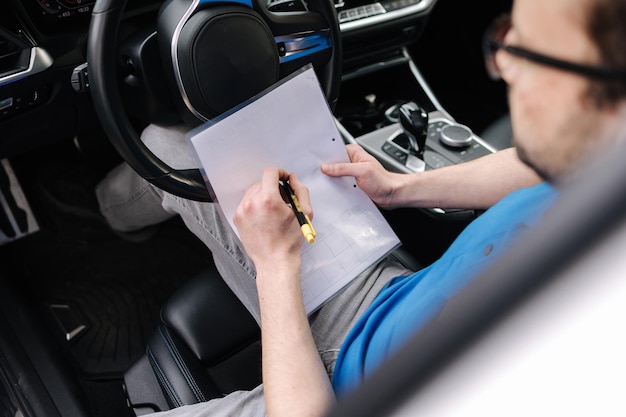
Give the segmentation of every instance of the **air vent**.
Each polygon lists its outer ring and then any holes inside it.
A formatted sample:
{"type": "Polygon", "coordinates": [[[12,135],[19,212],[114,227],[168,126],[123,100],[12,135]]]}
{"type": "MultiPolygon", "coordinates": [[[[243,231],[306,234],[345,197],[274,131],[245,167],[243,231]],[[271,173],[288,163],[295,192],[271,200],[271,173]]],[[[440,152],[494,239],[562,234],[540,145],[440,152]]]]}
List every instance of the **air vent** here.
{"type": "Polygon", "coordinates": [[[30,53],[30,49],[25,49],[7,39],[0,38],[0,77],[8,76],[12,74],[26,70],[28,68],[30,53]]]}
{"type": "Polygon", "coordinates": [[[48,68],[52,65],[53,61],[47,52],[40,47],[34,46],[20,37],[0,26],[0,86],[7,83],[14,81],[44,70],[48,68]]]}
{"type": "Polygon", "coordinates": [[[31,47],[19,38],[4,29],[0,28],[0,79],[15,73],[27,70],[29,66],[30,60],[31,47]]]}

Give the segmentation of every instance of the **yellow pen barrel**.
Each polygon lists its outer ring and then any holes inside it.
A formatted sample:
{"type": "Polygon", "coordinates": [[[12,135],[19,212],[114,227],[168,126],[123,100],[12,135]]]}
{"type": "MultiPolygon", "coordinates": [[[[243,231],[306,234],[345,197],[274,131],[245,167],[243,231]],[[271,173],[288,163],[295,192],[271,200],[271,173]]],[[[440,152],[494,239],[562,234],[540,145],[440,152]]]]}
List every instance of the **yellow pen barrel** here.
{"type": "Polygon", "coordinates": [[[302,225],[301,224],[301,229],[304,236],[308,243],[313,243],[315,239],[316,235],[316,233],[309,219],[305,213],[305,217],[307,221],[308,222],[302,225]]]}

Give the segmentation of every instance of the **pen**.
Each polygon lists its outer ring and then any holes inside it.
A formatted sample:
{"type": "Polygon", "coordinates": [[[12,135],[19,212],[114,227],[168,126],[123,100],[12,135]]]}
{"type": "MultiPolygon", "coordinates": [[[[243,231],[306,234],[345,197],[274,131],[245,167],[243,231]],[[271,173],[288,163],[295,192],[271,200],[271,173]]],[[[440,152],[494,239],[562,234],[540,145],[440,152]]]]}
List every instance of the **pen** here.
{"type": "Polygon", "coordinates": [[[284,180],[286,181],[282,181],[282,186],[284,191],[300,225],[303,234],[308,243],[312,244],[314,242],[316,235],[315,231],[308,217],[302,210],[299,203],[297,198],[288,181],[284,180]]]}

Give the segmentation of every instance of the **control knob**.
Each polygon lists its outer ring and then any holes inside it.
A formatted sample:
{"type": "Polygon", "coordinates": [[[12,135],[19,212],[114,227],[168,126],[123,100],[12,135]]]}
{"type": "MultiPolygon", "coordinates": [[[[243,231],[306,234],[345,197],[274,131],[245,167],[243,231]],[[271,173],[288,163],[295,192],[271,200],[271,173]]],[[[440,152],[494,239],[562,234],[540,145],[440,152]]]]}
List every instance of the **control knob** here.
{"type": "Polygon", "coordinates": [[[459,124],[451,124],[443,127],[440,132],[440,141],[444,144],[451,147],[456,148],[460,148],[469,146],[471,144],[473,135],[471,130],[467,126],[459,124]]]}

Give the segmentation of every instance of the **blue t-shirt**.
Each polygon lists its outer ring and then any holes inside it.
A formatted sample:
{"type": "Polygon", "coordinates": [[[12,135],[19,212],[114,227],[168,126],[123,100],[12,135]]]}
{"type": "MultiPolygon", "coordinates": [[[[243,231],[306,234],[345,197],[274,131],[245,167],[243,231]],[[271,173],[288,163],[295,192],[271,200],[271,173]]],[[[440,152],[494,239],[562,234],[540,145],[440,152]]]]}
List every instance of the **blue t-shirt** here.
{"type": "Polygon", "coordinates": [[[440,312],[448,300],[457,293],[475,276],[508,247],[520,231],[530,226],[539,220],[557,196],[556,190],[545,182],[534,187],[519,190],[506,197],[475,220],[461,233],[440,259],[429,266],[409,276],[394,278],[382,289],[370,306],[348,334],[343,344],[336,362],[333,380],[334,390],[340,395],[355,387],[413,334],[440,312]]]}

